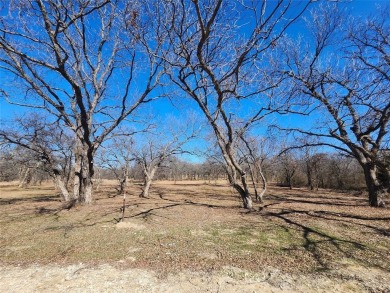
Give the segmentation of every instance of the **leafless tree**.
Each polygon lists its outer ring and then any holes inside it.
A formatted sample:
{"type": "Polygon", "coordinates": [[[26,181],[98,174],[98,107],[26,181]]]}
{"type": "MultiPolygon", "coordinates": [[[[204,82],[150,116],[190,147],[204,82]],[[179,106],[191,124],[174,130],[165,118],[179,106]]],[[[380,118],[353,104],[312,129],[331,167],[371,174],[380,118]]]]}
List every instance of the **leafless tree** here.
{"type": "Polygon", "coordinates": [[[165,165],[172,157],[186,153],[185,147],[190,141],[196,138],[199,130],[195,122],[190,119],[186,121],[177,121],[175,122],[171,121],[164,123],[157,123],[163,126],[154,132],[149,133],[149,135],[143,135],[144,143],[138,143],[138,151],[135,152],[135,159],[142,168],[144,177],[143,189],[140,197],[148,197],[150,188],[153,180],[158,169],[165,166],[165,165]],[[183,126],[177,126],[181,124],[183,126]]]}
{"type": "Polygon", "coordinates": [[[204,162],[198,167],[201,169],[203,176],[205,180],[208,180],[208,183],[211,184],[211,181],[214,180],[214,184],[217,184],[218,179],[224,179],[225,174],[224,165],[224,164],[219,163],[221,162],[213,159],[214,158],[208,157],[205,162],[204,162]]]}
{"type": "Polygon", "coordinates": [[[390,68],[390,45],[389,9],[384,9],[376,15],[366,19],[357,18],[350,20],[346,17],[346,13],[339,10],[337,5],[325,5],[312,12],[308,25],[311,36],[310,42],[296,41],[289,41],[285,43],[285,50],[287,69],[285,73],[291,78],[294,99],[303,99],[307,104],[305,114],[318,113],[318,120],[313,128],[295,128],[290,130],[296,133],[317,137],[320,141],[312,145],[326,145],[337,149],[355,158],[364,170],[365,179],[369,194],[369,205],[375,207],[384,205],[384,200],[382,196],[389,185],[390,171],[390,165],[379,156],[389,139],[390,102],[389,96],[390,90],[389,76],[390,68]],[[377,177],[380,170],[385,174],[385,181],[382,185],[377,177]]]}
{"type": "Polygon", "coordinates": [[[50,171],[43,163],[40,157],[37,153],[22,147],[16,145],[12,145],[8,144],[9,148],[9,152],[2,159],[2,166],[1,166],[3,174],[15,174],[14,180],[18,180],[19,182],[18,188],[26,188],[32,185],[39,184],[43,181],[48,179],[50,171]]]}
{"type": "MultiPolygon", "coordinates": [[[[307,177],[307,184],[311,191],[312,190],[318,190],[320,186],[321,181],[323,181],[323,170],[326,165],[328,159],[326,154],[324,153],[311,153],[309,148],[305,148],[304,159],[305,170],[307,177]]],[[[324,187],[324,184],[322,184],[322,187],[324,187]]]]}
{"type": "MultiPolygon", "coordinates": [[[[102,147],[98,155],[99,165],[103,168],[109,170],[113,173],[119,184],[117,190],[117,194],[120,195],[124,193],[128,182],[132,165],[135,160],[134,153],[134,139],[132,135],[127,135],[125,136],[121,136],[115,137],[107,144],[102,147]]],[[[130,133],[133,131],[126,131],[126,133],[130,133]]]]}
{"type": "Polygon", "coordinates": [[[17,180],[18,176],[18,167],[13,160],[13,159],[17,153],[15,149],[15,148],[0,143],[0,181],[3,182],[3,181],[7,182],[17,180]]]}
{"type": "Polygon", "coordinates": [[[268,1],[264,0],[260,1],[186,0],[171,0],[158,2],[156,9],[161,16],[158,20],[167,33],[165,40],[168,49],[163,58],[169,66],[167,70],[173,82],[197,104],[213,131],[224,160],[230,184],[239,194],[245,208],[252,209],[252,199],[249,191],[246,172],[239,163],[237,147],[241,134],[247,132],[249,128],[273,111],[282,110],[282,106],[273,97],[282,77],[275,75],[272,56],[272,52],[283,32],[297,19],[310,3],[310,1],[302,1],[298,2],[289,0],[268,1]]]}
{"type": "Polygon", "coordinates": [[[263,138],[250,137],[246,137],[243,135],[241,135],[242,146],[240,148],[240,152],[244,160],[248,166],[255,195],[255,199],[260,202],[263,202],[263,197],[267,189],[267,180],[263,171],[263,163],[266,158],[266,154],[264,152],[264,147],[266,143],[263,138]],[[262,183],[262,190],[258,192],[257,184],[259,177],[262,183]]]}
{"type": "Polygon", "coordinates": [[[293,188],[294,182],[293,180],[296,173],[298,169],[298,161],[293,151],[285,151],[278,156],[277,160],[279,165],[279,169],[284,183],[285,184],[291,189],[293,188]]]}
{"type": "Polygon", "coordinates": [[[153,100],[151,93],[159,84],[161,75],[161,61],[154,57],[160,49],[160,42],[150,33],[135,32],[140,12],[130,2],[105,0],[87,1],[83,0],[67,1],[24,0],[26,1],[6,1],[1,4],[2,16],[0,22],[0,72],[9,78],[3,78],[0,92],[9,102],[21,106],[43,110],[60,120],[75,134],[75,154],[73,198],[82,203],[91,203],[94,171],[94,158],[96,151],[113,130],[125,120],[131,120],[137,109],[142,105],[153,100]]]}
{"type": "MultiPolygon", "coordinates": [[[[70,173],[72,166],[73,153],[72,149],[73,141],[72,137],[62,129],[58,123],[51,123],[43,117],[35,114],[33,114],[15,120],[12,124],[12,128],[5,128],[0,131],[0,139],[5,142],[19,147],[28,151],[29,162],[34,161],[34,167],[41,166],[54,180],[57,186],[60,190],[63,201],[69,201],[71,198],[69,194],[67,185],[70,177],[70,173]]],[[[26,185],[31,178],[31,164],[24,167],[21,181],[21,185],[26,185]]]]}

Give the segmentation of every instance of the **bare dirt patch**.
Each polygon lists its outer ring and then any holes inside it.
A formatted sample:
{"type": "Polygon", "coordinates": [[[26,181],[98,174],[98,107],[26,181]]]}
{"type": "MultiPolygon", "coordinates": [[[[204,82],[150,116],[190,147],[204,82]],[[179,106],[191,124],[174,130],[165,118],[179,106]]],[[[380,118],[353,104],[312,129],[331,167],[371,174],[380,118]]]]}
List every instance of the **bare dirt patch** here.
{"type": "MultiPolygon", "coordinates": [[[[390,209],[376,209],[367,207],[365,196],[346,193],[337,193],[325,190],[311,192],[304,189],[289,190],[273,186],[262,204],[256,204],[256,210],[249,213],[240,207],[240,202],[230,187],[221,181],[217,185],[191,181],[174,184],[170,182],[157,182],[152,189],[151,197],[146,199],[139,198],[140,188],[135,184],[129,188],[124,222],[120,222],[122,197],[111,197],[116,193],[111,182],[105,182],[97,193],[96,204],[86,207],[77,207],[69,211],[58,209],[61,205],[52,187],[48,186],[30,188],[26,191],[20,190],[14,185],[0,185],[0,266],[0,283],[12,287],[17,285],[18,274],[25,270],[26,279],[38,285],[65,291],[74,288],[88,288],[89,281],[99,291],[105,291],[116,283],[117,292],[123,292],[122,287],[132,286],[134,292],[230,292],[237,291],[239,285],[242,292],[256,292],[260,287],[263,292],[295,291],[300,292],[386,292],[390,291],[390,255],[390,209]],[[82,266],[82,275],[76,274],[72,282],[61,281],[57,288],[50,284],[52,277],[44,279],[44,275],[56,274],[66,281],[66,273],[72,272],[82,266]],[[144,282],[139,279],[141,275],[145,277],[144,282]]],[[[45,291],[45,287],[32,287],[37,291],[45,291]]]]}
{"type": "Polygon", "coordinates": [[[282,273],[278,270],[269,268],[261,273],[254,273],[233,267],[225,267],[222,271],[206,272],[183,271],[175,274],[169,274],[164,278],[159,278],[156,272],[143,269],[119,269],[110,265],[90,266],[81,264],[65,266],[49,266],[35,265],[23,268],[17,267],[6,267],[0,273],[0,280],[3,292],[131,292],[219,292],[234,293],[238,291],[245,293],[260,292],[335,292],[367,292],[366,288],[362,282],[353,278],[349,279],[339,279],[336,283],[334,278],[320,274],[314,275],[298,275],[282,273]]]}

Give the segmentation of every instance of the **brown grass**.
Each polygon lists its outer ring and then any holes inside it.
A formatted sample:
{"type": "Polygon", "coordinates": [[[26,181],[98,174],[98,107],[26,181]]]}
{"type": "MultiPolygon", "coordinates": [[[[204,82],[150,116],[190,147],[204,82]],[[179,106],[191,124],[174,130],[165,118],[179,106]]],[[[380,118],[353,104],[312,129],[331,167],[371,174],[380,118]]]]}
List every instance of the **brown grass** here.
{"type": "Polygon", "coordinates": [[[148,268],[164,273],[186,269],[207,271],[232,266],[256,272],[268,266],[284,271],[299,272],[328,271],[352,265],[356,265],[390,271],[390,210],[367,207],[366,198],[362,195],[332,192],[327,190],[312,192],[305,189],[288,189],[272,186],[265,199],[265,204],[255,204],[256,211],[250,213],[240,207],[240,201],[231,188],[223,182],[209,185],[202,182],[191,181],[183,182],[156,182],[152,189],[150,198],[144,199],[139,198],[140,186],[133,183],[128,192],[124,223],[118,224],[121,215],[122,197],[115,197],[114,182],[106,181],[96,193],[96,202],[91,206],[79,206],[69,211],[58,209],[62,205],[52,185],[37,186],[21,190],[14,184],[0,184],[0,264],[6,265],[13,264],[23,265],[56,263],[61,264],[87,263],[92,265],[106,263],[125,267],[148,268]]]}

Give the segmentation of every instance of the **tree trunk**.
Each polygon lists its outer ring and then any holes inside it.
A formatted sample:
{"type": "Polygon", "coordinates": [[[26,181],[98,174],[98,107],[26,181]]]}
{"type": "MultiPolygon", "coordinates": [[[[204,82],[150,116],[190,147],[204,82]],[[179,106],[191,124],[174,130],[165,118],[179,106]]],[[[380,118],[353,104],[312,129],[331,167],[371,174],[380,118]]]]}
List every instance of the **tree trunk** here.
{"type": "Polygon", "coordinates": [[[149,179],[149,178],[145,180],[142,192],[140,196],[140,197],[145,198],[147,198],[149,196],[149,192],[152,181],[152,180],[149,179]]]}
{"type": "Polygon", "coordinates": [[[144,169],[144,183],[142,192],[139,197],[146,198],[149,196],[149,192],[155,173],[158,168],[156,165],[149,170],[144,169]]]}
{"type": "Polygon", "coordinates": [[[288,186],[291,191],[292,189],[292,179],[289,173],[287,171],[286,174],[286,180],[287,186],[288,186]]]}
{"type": "Polygon", "coordinates": [[[89,176],[85,178],[84,179],[84,184],[83,182],[84,189],[82,193],[81,194],[79,202],[83,203],[84,204],[91,204],[92,202],[93,186],[93,182],[91,177],[89,176]]]}
{"type": "Polygon", "coordinates": [[[226,169],[228,177],[228,179],[231,185],[239,194],[243,203],[244,208],[249,210],[253,208],[253,204],[246,180],[246,174],[240,169],[236,168],[236,165],[233,164],[229,165],[229,161],[225,161],[228,165],[226,169]],[[241,181],[241,185],[236,181],[237,173],[238,172],[239,173],[241,181]]]}
{"type": "Polygon", "coordinates": [[[234,189],[239,193],[243,203],[243,207],[246,209],[250,209],[249,210],[253,208],[253,204],[252,199],[248,190],[243,189],[239,184],[235,183],[233,184],[232,185],[234,189]]]}
{"type": "Polygon", "coordinates": [[[256,167],[257,172],[260,176],[262,180],[262,191],[258,193],[256,181],[254,174],[254,168],[248,163],[250,171],[251,178],[255,194],[255,200],[262,203],[263,201],[263,197],[265,193],[267,188],[266,181],[265,177],[261,169],[261,166],[257,164],[259,163],[254,163],[257,168],[256,167]]]}
{"type": "Polygon", "coordinates": [[[123,193],[125,189],[126,182],[126,178],[121,178],[119,181],[119,189],[117,189],[117,195],[119,195],[123,194],[123,193]]]}
{"type": "Polygon", "coordinates": [[[57,186],[61,193],[61,200],[67,202],[71,200],[67,187],[65,181],[63,177],[58,170],[53,170],[54,174],[54,178],[56,186],[57,186]]]}
{"type": "Polygon", "coordinates": [[[262,182],[262,190],[259,195],[258,193],[258,195],[261,203],[262,201],[263,203],[263,197],[267,189],[267,182],[261,167],[262,166],[258,165],[258,172],[261,178],[262,182]]]}
{"type": "Polygon", "coordinates": [[[314,187],[312,175],[312,170],[310,164],[310,162],[306,162],[306,168],[307,182],[308,180],[307,186],[311,189],[309,190],[314,190],[314,187]]]}
{"type": "Polygon", "coordinates": [[[88,204],[92,203],[93,177],[94,173],[93,162],[93,150],[85,146],[80,146],[81,143],[79,143],[75,151],[75,164],[74,169],[75,174],[74,183],[74,194],[73,196],[76,201],[82,204],[88,204]]]}
{"type": "Polygon", "coordinates": [[[72,170],[73,158],[73,154],[71,154],[66,160],[67,162],[64,170],[65,178],[65,183],[67,187],[69,183],[72,176],[72,170]]]}
{"type": "Polygon", "coordinates": [[[238,192],[242,200],[244,209],[249,209],[249,210],[253,208],[253,204],[246,180],[246,174],[237,166],[239,165],[230,164],[229,166],[229,161],[225,161],[228,165],[226,169],[228,177],[228,179],[233,188],[238,192]],[[236,178],[237,172],[240,176],[241,185],[238,183],[236,178]]]}
{"type": "Polygon", "coordinates": [[[372,207],[384,207],[385,205],[384,198],[383,200],[382,196],[385,192],[382,187],[377,177],[377,166],[371,163],[367,163],[369,164],[363,165],[366,183],[368,189],[368,193],[369,205],[372,207]]]}
{"type": "Polygon", "coordinates": [[[255,195],[255,199],[256,201],[260,201],[259,195],[257,189],[256,181],[255,179],[253,166],[248,162],[247,161],[249,169],[253,187],[255,195]]]}
{"type": "Polygon", "coordinates": [[[295,170],[290,172],[289,170],[285,170],[286,182],[290,190],[294,189],[293,188],[293,177],[295,173],[295,170]]]}
{"type": "Polygon", "coordinates": [[[22,176],[20,180],[19,186],[17,187],[23,188],[27,187],[27,186],[31,181],[32,176],[31,173],[31,169],[29,167],[25,167],[22,172],[22,176]]]}
{"type": "Polygon", "coordinates": [[[226,165],[225,169],[228,177],[229,182],[232,186],[239,194],[242,200],[244,208],[249,210],[253,208],[252,199],[248,187],[246,179],[246,174],[235,160],[233,155],[233,151],[230,146],[228,147],[224,145],[222,140],[219,139],[218,142],[224,158],[226,165]],[[241,186],[237,181],[237,176],[240,176],[241,186]]]}
{"type": "Polygon", "coordinates": [[[79,201],[81,191],[82,187],[82,157],[81,150],[76,146],[75,154],[74,173],[74,180],[73,195],[73,199],[77,201],[79,201]]]}

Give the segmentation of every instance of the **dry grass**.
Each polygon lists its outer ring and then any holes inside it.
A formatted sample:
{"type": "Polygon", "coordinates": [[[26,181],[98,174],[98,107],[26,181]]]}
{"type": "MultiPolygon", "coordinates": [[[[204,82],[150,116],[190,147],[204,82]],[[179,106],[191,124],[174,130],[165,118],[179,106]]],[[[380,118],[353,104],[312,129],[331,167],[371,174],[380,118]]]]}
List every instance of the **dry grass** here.
{"type": "Polygon", "coordinates": [[[0,264],[7,265],[13,264],[28,265],[33,263],[46,264],[50,263],[67,264],[84,263],[93,265],[107,263],[123,267],[150,268],[163,274],[184,269],[210,271],[232,266],[256,272],[267,266],[295,273],[301,272],[332,271],[348,266],[356,265],[390,271],[390,210],[368,208],[364,196],[327,191],[311,192],[304,189],[289,190],[272,186],[263,204],[256,204],[256,211],[249,213],[240,207],[240,201],[230,187],[223,182],[209,185],[202,182],[182,182],[158,182],[152,187],[151,198],[139,199],[140,186],[134,184],[129,188],[124,223],[118,224],[121,213],[122,197],[112,197],[115,193],[113,182],[104,182],[97,194],[96,203],[91,206],[80,206],[70,210],[58,210],[61,204],[55,191],[50,185],[38,186],[22,190],[14,184],[0,184],[0,264]]]}

